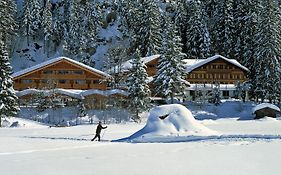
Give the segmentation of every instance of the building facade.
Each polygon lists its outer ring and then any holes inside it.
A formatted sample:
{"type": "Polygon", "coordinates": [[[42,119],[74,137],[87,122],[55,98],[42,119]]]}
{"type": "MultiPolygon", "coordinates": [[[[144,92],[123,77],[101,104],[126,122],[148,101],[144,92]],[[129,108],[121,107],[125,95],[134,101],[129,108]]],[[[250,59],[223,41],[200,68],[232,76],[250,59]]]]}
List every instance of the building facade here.
{"type": "Polygon", "coordinates": [[[66,57],[59,57],[42,63],[12,74],[12,76],[14,83],[14,90],[22,90],[31,88],[40,89],[51,89],[55,88],[72,89],[78,89],[82,90],[93,89],[107,90],[107,82],[111,77],[110,75],[103,72],[81,63],[66,57]]]}

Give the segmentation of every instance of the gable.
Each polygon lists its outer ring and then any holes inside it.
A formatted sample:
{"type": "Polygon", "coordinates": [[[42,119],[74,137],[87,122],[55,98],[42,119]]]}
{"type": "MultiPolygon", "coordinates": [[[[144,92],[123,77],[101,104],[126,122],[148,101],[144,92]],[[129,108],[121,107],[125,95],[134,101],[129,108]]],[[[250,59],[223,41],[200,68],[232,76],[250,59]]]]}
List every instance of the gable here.
{"type": "Polygon", "coordinates": [[[245,72],[245,69],[241,69],[243,68],[236,66],[238,65],[231,63],[233,62],[229,62],[221,58],[217,58],[219,59],[216,59],[201,65],[191,71],[196,71],[202,69],[204,69],[208,67],[208,68],[209,71],[214,70],[212,71],[221,70],[223,69],[226,70],[234,71],[238,69],[240,71],[245,72]]]}
{"type": "Polygon", "coordinates": [[[233,59],[229,59],[224,57],[220,55],[215,55],[215,56],[207,58],[208,59],[187,59],[183,61],[186,62],[186,69],[187,73],[190,73],[191,71],[198,70],[198,69],[203,67],[209,64],[215,63],[214,64],[218,63],[222,63],[233,66],[238,69],[239,69],[244,72],[248,71],[248,69],[240,64],[239,62],[233,59]]]}
{"type": "Polygon", "coordinates": [[[65,57],[59,57],[42,63],[12,74],[12,77],[14,80],[17,79],[24,77],[34,77],[39,76],[38,74],[44,70],[53,69],[65,69],[78,70],[82,70],[92,75],[100,78],[111,77],[110,75],[98,70],[79,62],[65,57]]]}

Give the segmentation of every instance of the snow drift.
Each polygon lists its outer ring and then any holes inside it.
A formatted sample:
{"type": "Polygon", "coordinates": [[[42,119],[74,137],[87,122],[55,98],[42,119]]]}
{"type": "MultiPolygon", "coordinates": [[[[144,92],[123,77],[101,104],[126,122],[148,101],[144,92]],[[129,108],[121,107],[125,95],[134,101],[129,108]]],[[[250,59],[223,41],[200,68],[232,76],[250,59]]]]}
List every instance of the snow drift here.
{"type": "Polygon", "coordinates": [[[200,123],[195,119],[190,111],[185,107],[179,104],[172,104],[168,105],[164,105],[153,108],[150,112],[148,118],[146,125],[143,128],[132,135],[126,138],[121,139],[116,141],[142,142],[163,142],[184,141],[184,138],[189,138],[193,136],[206,136],[219,135],[218,132],[211,130],[200,123]]]}

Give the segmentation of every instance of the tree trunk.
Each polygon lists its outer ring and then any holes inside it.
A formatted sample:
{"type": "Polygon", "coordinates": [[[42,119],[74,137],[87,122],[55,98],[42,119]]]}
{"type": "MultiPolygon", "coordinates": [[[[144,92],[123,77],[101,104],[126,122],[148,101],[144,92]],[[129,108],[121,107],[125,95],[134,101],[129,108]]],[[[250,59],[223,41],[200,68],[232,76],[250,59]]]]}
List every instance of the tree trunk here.
{"type": "Polygon", "coordinates": [[[172,105],[174,102],[174,97],[173,92],[171,95],[170,93],[171,103],[172,105]]]}

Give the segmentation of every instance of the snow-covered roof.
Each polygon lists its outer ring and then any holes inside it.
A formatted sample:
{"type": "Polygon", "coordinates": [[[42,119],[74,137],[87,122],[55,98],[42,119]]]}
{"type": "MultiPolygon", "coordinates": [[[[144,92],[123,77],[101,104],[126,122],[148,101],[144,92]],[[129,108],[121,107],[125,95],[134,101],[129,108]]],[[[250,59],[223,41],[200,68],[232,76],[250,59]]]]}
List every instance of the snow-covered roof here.
{"type": "Polygon", "coordinates": [[[16,72],[13,75],[12,73],[12,78],[16,78],[17,77],[25,74],[42,68],[54,63],[64,60],[68,61],[86,69],[90,71],[101,75],[105,77],[111,77],[110,75],[104,72],[91,67],[80,62],[74,60],[67,57],[59,57],[52,59],[41,63],[26,69],[16,72]]]}
{"type": "MultiPolygon", "coordinates": [[[[187,90],[212,90],[214,86],[214,84],[191,84],[190,87],[187,88],[187,90]]],[[[220,90],[224,91],[228,90],[226,91],[231,91],[229,90],[233,91],[236,90],[236,85],[234,84],[219,84],[219,86],[220,90]]]]}
{"type": "Polygon", "coordinates": [[[222,59],[242,69],[246,71],[248,71],[248,69],[239,63],[237,60],[233,59],[229,59],[223,56],[219,55],[214,55],[214,56],[204,59],[187,59],[183,60],[185,63],[187,73],[191,72],[191,71],[208,63],[217,59],[222,59]]]}
{"type": "Polygon", "coordinates": [[[59,94],[67,95],[68,96],[79,99],[83,99],[83,95],[82,97],[81,94],[82,90],[68,89],[64,89],[59,88],[51,90],[46,90],[30,89],[26,89],[21,91],[17,91],[16,94],[19,97],[27,95],[41,93],[41,92],[46,96],[47,96],[54,93],[59,94]]]}
{"type": "Polygon", "coordinates": [[[58,89],[48,90],[44,90],[30,89],[26,89],[21,91],[17,91],[16,94],[19,98],[20,97],[27,95],[34,94],[38,93],[43,92],[44,95],[47,96],[54,93],[56,94],[60,94],[68,96],[79,99],[84,99],[84,97],[95,94],[105,96],[109,96],[117,94],[124,96],[128,96],[128,94],[126,91],[118,89],[104,90],[99,90],[95,89],[87,90],[67,89],[66,89],[56,88],[58,89]]]}
{"type": "Polygon", "coordinates": [[[278,107],[275,105],[268,103],[262,103],[253,108],[253,113],[254,113],[259,110],[261,109],[268,108],[281,112],[279,107],[278,107]]]}
{"type": "MultiPolygon", "coordinates": [[[[141,60],[144,64],[146,64],[160,57],[160,56],[161,55],[158,54],[154,55],[146,57],[142,57],[141,60]]],[[[129,60],[127,61],[123,63],[122,62],[121,68],[121,72],[123,72],[127,71],[132,68],[132,64],[131,61],[133,60],[129,60]]],[[[112,71],[113,70],[112,68],[108,71],[112,71]]]]}

